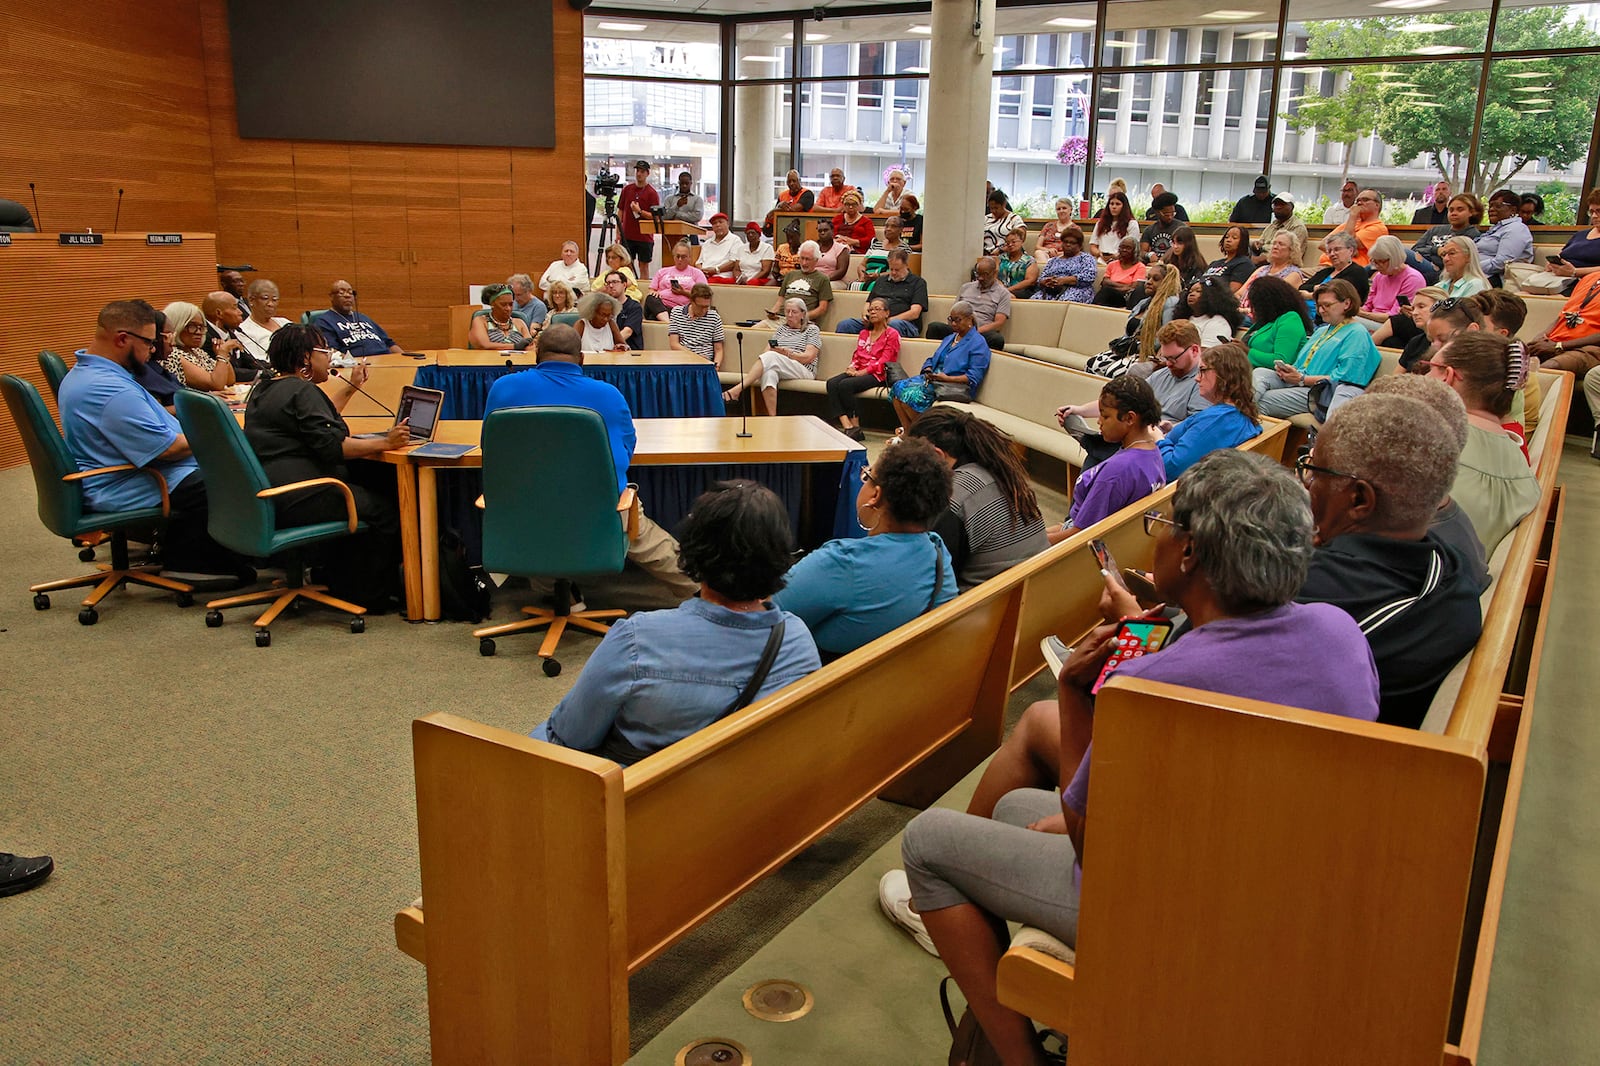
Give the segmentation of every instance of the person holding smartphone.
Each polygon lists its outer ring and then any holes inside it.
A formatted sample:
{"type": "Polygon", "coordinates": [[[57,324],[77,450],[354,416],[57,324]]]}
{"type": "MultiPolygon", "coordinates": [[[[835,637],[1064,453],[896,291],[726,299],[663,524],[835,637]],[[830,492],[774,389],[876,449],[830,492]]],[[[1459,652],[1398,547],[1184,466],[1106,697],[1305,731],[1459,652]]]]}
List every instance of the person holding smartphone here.
{"type": "Polygon", "coordinates": [[[723,393],[724,400],[730,403],[737,402],[745,388],[760,386],[761,407],[768,416],[776,415],[777,383],[786,379],[814,379],[821,350],[820,327],[808,319],[805,301],[795,296],[784,301],[784,320],[768,340],[768,350],[761,354],[742,380],[723,393]]]}
{"type": "MultiPolygon", "coordinates": [[[[1146,524],[1155,541],[1154,575],[1159,590],[1188,613],[1191,629],[1165,649],[1121,662],[1112,679],[1136,677],[1371,721],[1378,716],[1378,680],[1371,653],[1356,621],[1336,606],[1292,603],[1311,563],[1313,524],[1306,493],[1286,469],[1264,456],[1228,450],[1207,455],[1178,484],[1171,517],[1153,511],[1146,524]]],[[[996,961],[1007,946],[1005,921],[1020,920],[1075,946],[1081,878],[1094,859],[1084,853],[1092,755],[1093,685],[1118,639],[1119,625],[1099,627],[1072,652],[1058,680],[1056,770],[1066,789],[1009,786],[1040,783],[1038,767],[1009,768],[997,753],[965,813],[939,808],[927,809],[907,826],[901,846],[905,870],[889,872],[880,883],[880,904],[895,923],[907,928],[946,965],[1003,1062],[1040,1062],[1038,1037],[1029,1018],[1000,1004],[995,988],[996,961]]]]}

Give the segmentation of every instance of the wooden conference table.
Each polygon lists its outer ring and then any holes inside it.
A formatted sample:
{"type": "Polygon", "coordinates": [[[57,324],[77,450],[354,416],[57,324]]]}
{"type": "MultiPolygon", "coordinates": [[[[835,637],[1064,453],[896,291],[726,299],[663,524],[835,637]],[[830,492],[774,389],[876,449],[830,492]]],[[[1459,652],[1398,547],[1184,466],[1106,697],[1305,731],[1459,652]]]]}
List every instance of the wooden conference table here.
{"type": "MultiPolygon", "coordinates": [[[[801,471],[805,513],[812,498],[811,473],[816,464],[837,464],[840,471],[835,510],[853,509],[853,495],[846,492],[866,464],[866,449],[814,416],[781,416],[749,419],[750,438],[738,438],[741,419],[729,417],[635,419],[637,441],[632,467],[701,467],[711,465],[781,465],[801,471]]],[[[414,447],[385,452],[382,459],[396,465],[408,620],[431,621],[440,618],[439,571],[439,469],[481,469],[483,456],[476,447],[481,437],[481,420],[442,420],[434,437],[435,442],[474,445],[473,450],[453,458],[413,457],[414,447]]],[[[382,431],[392,419],[355,417],[346,419],[353,433],[382,431]]],[[[652,508],[646,497],[646,513],[670,530],[675,518],[652,508]]],[[[827,527],[840,536],[841,520],[828,515],[827,527]]]]}
{"type": "MultiPolygon", "coordinates": [[[[711,361],[686,351],[627,351],[584,354],[584,375],[614,385],[623,395],[634,418],[723,415],[722,387],[711,361]]],[[[482,418],[489,390],[500,377],[530,369],[535,365],[534,353],[443,350],[423,353],[426,358],[420,361],[391,356],[383,357],[386,361],[398,358],[413,363],[414,375],[409,383],[445,392],[442,418],[468,420],[482,418]]]]}

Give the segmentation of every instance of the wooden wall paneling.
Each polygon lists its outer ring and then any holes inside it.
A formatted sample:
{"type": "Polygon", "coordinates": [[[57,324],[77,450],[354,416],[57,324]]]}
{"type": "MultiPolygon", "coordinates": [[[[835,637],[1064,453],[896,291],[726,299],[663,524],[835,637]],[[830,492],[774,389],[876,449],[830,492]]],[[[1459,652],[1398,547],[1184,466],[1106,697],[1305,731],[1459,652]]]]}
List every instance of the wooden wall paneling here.
{"type": "Polygon", "coordinates": [[[457,148],[412,148],[407,153],[406,176],[407,211],[414,324],[426,337],[425,347],[443,347],[447,340],[449,305],[465,301],[462,244],[462,211],[457,148]]]}
{"type": "Polygon", "coordinates": [[[411,280],[404,183],[406,148],[388,146],[350,145],[351,214],[355,248],[353,261],[344,272],[319,282],[325,298],[327,283],[343,276],[359,289],[361,310],[381,324],[403,347],[423,347],[403,329],[411,319],[411,280]]]}
{"type": "Polygon", "coordinates": [[[197,0],[152,0],[139,4],[100,4],[87,11],[40,0],[13,0],[4,6],[5,29],[0,39],[0,195],[34,207],[27,182],[36,182],[39,218],[44,230],[111,232],[116,215],[117,188],[125,189],[119,227],[122,232],[215,232],[217,221],[197,0]]]}
{"type": "Polygon", "coordinates": [[[327,293],[333,281],[343,278],[357,284],[357,278],[350,276],[355,269],[357,242],[353,216],[351,151],[349,145],[299,142],[294,145],[296,199],[302,288],[301,302],[295,305],[293,318],[303,311],[325,309],[328,305],[327,293]]]}
{"type": "Polygon", "coordinates": [[[460,149],[458,153],[462,239],[462,274],[466,285],[502,282],[514,271],[513,242],[512,174],[511,153],[506,149],[460,149]]]}
{"type": "MultiPolygon", "coordinates": [[[[187,233],[183,245],[148,247],[142,235],[108,235],[102,246],[60,247],[54,235],[14,235],[12,245],[0,247],[0,373],[15,374],[34,383],[54,411],[54,400],[38,368],[37,355],[40,349],[54,350],[72,365],[74,352],[92,341],[97,314],[104,303],[123,298],[144,298],[159,308],[175,299],[191,299],[215,277],[215,239],[211,234],[187,233]]],[[[26,459],[17,430],[7,411],[0,405],[0,468],[24,464],[26,459]]]]}

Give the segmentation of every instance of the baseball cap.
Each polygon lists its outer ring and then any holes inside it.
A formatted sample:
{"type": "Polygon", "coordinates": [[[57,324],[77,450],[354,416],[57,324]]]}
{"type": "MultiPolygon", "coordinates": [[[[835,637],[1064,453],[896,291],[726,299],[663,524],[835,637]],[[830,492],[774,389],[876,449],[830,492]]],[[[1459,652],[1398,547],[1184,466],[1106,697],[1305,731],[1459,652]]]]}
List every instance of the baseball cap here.
{"type": "Polygon", "coordinates": [[[747,232],[752,230],[758,232],[762,231],[762,224],[754,220],[748,222],[744,228],[747,232]]]}
{"type": "Polygon", "coordinates": [[[647,171],[651,169],[651,164],[644,160],[639,160],[634,163],[633,168],[636,170],[645,170],[647,171]]]}
{"type": "Polygon", "coordinates": [[[1270,181],[1267,176],[1261,175],[1256,178],[1253,184],[1253,189],[1270,189],[1270,181]]]}
{"type": "Polygon", "coordinates": [[[724,221],[729,221],[729,217],[724,213],[719,212],[712,215],[708,221],[710,222],[714,222],[720,219],[724,221]]]}
{"type": "Polygon", "coordinates": [[[1296,202],[1292,192],[1285,191],[1274,194],[1273,201],[1281,201],[1292,205],[1296,202]]]}

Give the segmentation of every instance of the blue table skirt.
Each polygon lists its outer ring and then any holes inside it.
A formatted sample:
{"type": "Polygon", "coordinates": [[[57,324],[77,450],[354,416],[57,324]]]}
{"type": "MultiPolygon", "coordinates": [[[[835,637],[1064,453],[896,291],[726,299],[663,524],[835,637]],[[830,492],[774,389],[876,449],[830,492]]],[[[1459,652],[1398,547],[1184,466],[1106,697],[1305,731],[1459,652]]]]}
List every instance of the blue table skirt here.
{"type": "MultiPolygon", "coordinates": [[[[811,464],[811,521],[801,528],[804,475],[802,464],[717,464],[670,466],[637,466],[629,469],[628,479],[637,484],[644,513],[669,532],[674,531],[700,493],[717,481],[742,477],[768,486],[784,500],[801,547],[811,549],[830,539],[865,536],[856,518],[855,502],[866,460],[865,450],[850,451],[842,463],[811,464]]],[[[437,481],[441,530],[459,530],[470,565],[478,566],[481,560],[481,514],[473,504],[482,490],[481,472],[474,470],[442,471],[437,481]]]]}
{"type": "MultiPolygon", "coordinates": [[[[722,386],[711,364],[674,366],[584,365],[585,375],[617,386],[635,418],[722,416],[726,409],[721,397],[722,386]]],[[[418,368],[413,382],[419,387],[441,390],[446,394],[441,416],[445,420],[482,420],[488,393],[494,382],[506,374],[526,371],[528,367],[427,365],[418,368]]]]}

